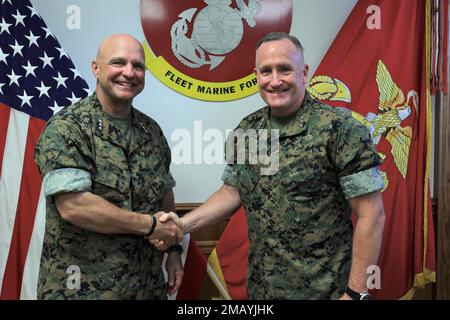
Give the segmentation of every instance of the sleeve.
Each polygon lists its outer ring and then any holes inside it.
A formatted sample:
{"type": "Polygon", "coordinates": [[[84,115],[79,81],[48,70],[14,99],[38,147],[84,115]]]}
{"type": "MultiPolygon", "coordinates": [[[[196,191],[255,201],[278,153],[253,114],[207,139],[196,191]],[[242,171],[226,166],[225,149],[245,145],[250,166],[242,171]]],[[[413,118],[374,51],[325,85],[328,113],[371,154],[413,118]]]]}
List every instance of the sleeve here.
{"type": "Polygon", "coordinates": [[[70,122],[62,120],[54,120],[47,125],[39,140],[35,150],[35,161],[39,168],[43,181],[44,192],[47,197],[61,192],[67,192],[90,191],[91,185],[91,177],[94,167],[91,155],[78,127],[70,122]]]}
{"type": "Polygon", "coordinates": [[[246,129],[249,127],[243,119],[238,127],[229,133],[225,145],[225,159],[227,164],[222,176],[222,181],[226,184],[235,187],[241,191],[252,192],[260,177],[260,170],[259,166],[252,165],[252,160],[248,158],[253,151],[249,151],[250,146],[248,147],[247,139],[256,139],[253,141],[257,141],[258,137],[255,129],[246,129]]]}
{"type": "Polygon", "coordinates": [[[369,132],[365,126],[351,116],[346,116],[336,131],[336,136],[333,140],[332,152],[334,164],[337,169],[339,180],[345,196],[347,199],[359,196],[383,189],[384,184],[379,167],[382,161],[376,150],[369,132]]]}
{"type": "Polygon", "coordinates": [[[228,164],[225,168],[221,178],[222,180],[225,184],[233,186],[239,189],[240,189],[240,185],[238,176],[237,169],[236,171],[237,166],[228,164]]]}
{"type": "MultiPolygon", "coordinates": [[[[166,160],[165,167],[168,176],[166,176],[165,182],[170,184],[168,186],[172,183],[173,183],[172,189],[175,185],[175,181],[172,176],[170,172],[171,156],[171,151],[169,145],[162,129],[154,120],[152,120],[151,125],[153,128],[152,132],[156,131],[159,137],[158,141],[164,153],[164,156],[166,160]]],[[[165,191],[167,191],[166,188],[165,191]]]]}
{"type": "Polygon", "coordinates": [[[166,175],[164,183],[164,192],[166,192],[170,191],[176,186],[176,182],[173,177],[169,170],[169,172],[166,175]]]}
{"type": "MultiPolygon", "coordinates": [[[[236,140],[235,140],[240,131],[239,132],[239,126],[233,130],[229,132],[224,146],[224,154],[225,158],[226,166],[223,173],[221,178],[224,183],[240,189],[239,175],[238,170],[239,172],[239,167],[237,159],[238,157],[238,148],[236,140]]],[[[244,150],[245,153],[245,147],[244,150]]]]}
{"type": "Polygon", "coordinates": [[[91,179],[91,174],[87,171],[81,169],[69,168],[63,168],[48,172],[44,177],[43,182],[44,193],[46,197],[48,196],[52,196],[59,193],[72,192],[91,191],[92,182],[91,179]]]}
{"type": "Polygon", "coordinates": [[[171,157],[171,151],[169,145],[161,127],[153,120],[151,120],[150,125],[150,130],[156,131],[159,137],[159,143],[162,148],[166,160],[165,163],[165,170],[167,171],[164,178],[164,193],[171,191],[176,185],[176,181],[174,179],[170,171],[171,157]]]}

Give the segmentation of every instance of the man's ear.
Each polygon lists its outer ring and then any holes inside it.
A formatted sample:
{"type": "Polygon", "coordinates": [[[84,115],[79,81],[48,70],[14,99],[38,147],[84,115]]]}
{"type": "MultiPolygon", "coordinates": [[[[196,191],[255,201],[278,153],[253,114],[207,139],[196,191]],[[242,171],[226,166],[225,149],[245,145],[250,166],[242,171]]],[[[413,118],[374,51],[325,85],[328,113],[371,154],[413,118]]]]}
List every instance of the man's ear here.
{"type": "Polygon", "coordinates": [[[307,81],[308,78],[309,70],[309,65],[305,64],[303,70],[303,77],[304,83],[307,83],[308,79],[307,81]]]}
{"type": "Polygon", "coordinates": [[[99,76],[99,68],[100,68],[99,64],[97,60],[93,60],[91,63],[91,69],[95,77],[98,78],[99,76]]]}

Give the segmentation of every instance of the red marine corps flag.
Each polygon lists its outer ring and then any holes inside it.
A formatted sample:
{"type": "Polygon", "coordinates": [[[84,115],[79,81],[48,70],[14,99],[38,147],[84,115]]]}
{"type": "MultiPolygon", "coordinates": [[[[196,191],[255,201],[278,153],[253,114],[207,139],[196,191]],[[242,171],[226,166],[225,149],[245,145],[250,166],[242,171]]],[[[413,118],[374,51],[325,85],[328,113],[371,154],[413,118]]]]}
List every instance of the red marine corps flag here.
{"type": "Polygon", "coordinates": [[[214,274],[208,273],[221,294],[225,299],[242,300],[248,300],[246,284],[246,277],[248,262],[248,250],[249,246],[248,235],[248,229],[245,209],[241,206],[235,214],[230,219],[224,231],[215,248],[210,255],[208,259],[208,263],[214,274]]]}
{"type": "Polygon", "coordinates": [[[430,159],[431,121],[429,87],[429,18],[431,14],[428,1],[413,0],[370,0],[359,0],[334,41],[310,82],[308,90],[312,96],[336,107],[344,107],[352,110],[353,116],[366,125],[370,131],[378,152],[384,161],[381,167],[386,187],[382,192],[386,218],[383,240],[378,266],[368,271],[369,285],[375,298],[382,299],[412,298],[414,288],[435,281],[435,262],[434,237],[428,180],[430,159]]]}

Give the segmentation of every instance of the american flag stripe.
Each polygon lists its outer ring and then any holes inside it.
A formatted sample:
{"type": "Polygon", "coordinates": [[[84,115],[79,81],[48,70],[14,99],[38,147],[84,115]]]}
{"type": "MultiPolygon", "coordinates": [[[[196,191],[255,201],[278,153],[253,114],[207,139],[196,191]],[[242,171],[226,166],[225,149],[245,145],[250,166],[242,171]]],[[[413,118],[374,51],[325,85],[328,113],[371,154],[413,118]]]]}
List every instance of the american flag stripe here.
{"type": "Polygon", "coordinates": [[[5,144],[2,171],[0,179],[0,235],[1,246],[0,255],[0,292],[3,292],[3,286],[4,274],[9,253],[12,237],[14,223],[16,216],[16,212],[19,199],[23,167],[23,162],[26,146],[26,134],[22,134],[28,131],[28,123],[30,118],[27,114],[11,109],[8,126],[5,144]]]}
{"type": "Polygon", "coordinates": [[[41,189],[41,178],[33,159],[35,145],[42,130],[49,117],[64,107],[86,96],[88,92],[88,86],[75,67],[57,40],[28,0],[19,1],[2,1],[0,8],[0,226],[0,299],[35,299],[45,221],[45,202],[41,189]]]}
{"type": "Polygon", "coordinates": [[[22,283],[20,294],[20,299],[24,299],[28,300],[33,299],[37,299],[37,282],[39,271],[40,261],[42,248],[45,229],[45,220],[46,200],[43,192],[43,188],[41,188],[36,214],[33,231],[27,255],[23,272],[22,283]]]}
{"type": "MultiPolygon", "coordinates": [[[[41,178],[36,165],[33,160],[34,154],[34,147],[45,125],[43,120],[27,116],[29,118],[27,140],[25,147],[25,152],[22,165],[23,169],[17,204],[17,208],[9,253],[5,270],[1,296],[2,299],[13,299],[19,296],[22,283],[22,276],[29,245],[33,229],[36,212],[38,204],[41,187],[41,178]]],[[[15,110],[14,113],[19,113],[15,110]]]]}

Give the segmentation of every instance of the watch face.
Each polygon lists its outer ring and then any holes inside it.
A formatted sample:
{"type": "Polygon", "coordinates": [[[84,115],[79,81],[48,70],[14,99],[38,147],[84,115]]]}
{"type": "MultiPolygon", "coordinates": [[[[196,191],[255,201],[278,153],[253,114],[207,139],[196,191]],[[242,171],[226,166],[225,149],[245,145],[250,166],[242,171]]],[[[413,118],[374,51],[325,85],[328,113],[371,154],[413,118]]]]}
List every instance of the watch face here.
{"type": "Polygon", "coordinates": [[[371,298],[370,294],[366,293],[361,293],[360,301],[361,300],[370,300],[371,298]]]}

